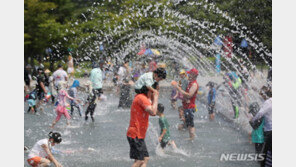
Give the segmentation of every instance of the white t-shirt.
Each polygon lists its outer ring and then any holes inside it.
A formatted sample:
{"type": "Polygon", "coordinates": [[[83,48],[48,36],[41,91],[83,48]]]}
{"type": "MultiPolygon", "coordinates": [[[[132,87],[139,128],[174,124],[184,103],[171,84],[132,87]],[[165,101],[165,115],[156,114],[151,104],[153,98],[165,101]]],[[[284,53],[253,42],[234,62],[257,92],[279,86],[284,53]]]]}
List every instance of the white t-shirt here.
{"type": "Polygon", "coordinates": [[[149,73],[144,73],[144,74],[140,76],[140,78],[136,81],[135,85],[135,89],[140,89],[144,86],[148,86],[152,87],[153,83],[154,85],[155,80],[153,78],[153,72],[147,72],[149,73]]]}
{"type": "Polygon", "coordinates": [[[60,69],[56,70],[53,74],[53,76],[55,81],[54,85],[55,83],[55,86],[58,86],[59,82],[62,81],[66,81],[67,75],[67,74],[63,69],[60,69]]]}
{"type": "Polygon", "coordinates": [[[44,158],[48,155],[47,154],[43,148],[42,149],[42,145],[44,145],[44,144],[48,146],[50,151],[51,149],[51,145],[50,147],[48,139],[41,139],[43,140],[39,140],[33,147],[29,153],[28,156],[29,159],[37,156],[40,157],[44,158]]]}
{"type": "Polygon", "coordinates": [[[272,131],[272,98],[270,98],[266,100],[263,104],[259,111],[252,120],[253,121],[260,119],[262,117],[264,117],[264,131],[272,131]]]}

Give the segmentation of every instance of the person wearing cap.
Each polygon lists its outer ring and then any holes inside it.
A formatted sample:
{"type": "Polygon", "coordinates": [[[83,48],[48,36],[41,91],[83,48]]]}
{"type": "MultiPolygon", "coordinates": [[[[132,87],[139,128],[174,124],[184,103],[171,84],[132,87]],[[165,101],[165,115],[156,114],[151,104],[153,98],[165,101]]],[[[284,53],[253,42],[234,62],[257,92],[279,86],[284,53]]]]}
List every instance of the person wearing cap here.
{"type": "Polygon", "coordinates": [[[102,72],[104,64],[105,63],[104,60],[100,60],[98,65],[96,62],[93,66],[93,68],[90,74],[90,80],[92,83],[93,92],[95,97],[95,98],[99,99],[101,94],[103,94],[102,88],[103,82],[103,70],[102,72]]]}
{"type": "Polygon", "coordinates": [[[55,146],[55,144],[59,144],[62,140],[60,133],[56,132],[50,132],[49,134],[49,138],[47,138],[40,140],[36,143],[35,143],[33,147],[30,151],[28,155],[28,159],[27,160],[28,164],[34,167],[42,167],[49,166],[51,162],[56,166],[54,167],[62,167],[62,165],[56,160],[51,151],[53,146],[55,146]]]}
{"type": "MultiPolygon", "coordinates": [[[[188,85],[188,78],[185,70],[183,68],[181,71],[180,69],[179,77],[180,75],[179,85],[182,89],[182,90],[186,91],[186,89],[188,85]]],[[[179,99],[182,99],[183,97],[183,96],[180,92],[179,94],[179,99]]]]}
{"type": "Polygon", "coordinates": [[[80,104],[81,101],[78,99],[75,99],[76,98],[77,98],[78,94],[77,96],[78,92],[78,88],[80,87],[80,82],[78,80],[74,80],[72,86],[70,87],[69,94],[72,97],[76,100],[70,100],[71,113],[71,117],[73,115],[74,107],[78,109],[78,112],[81,118],[82,115],[82,110],[83,110],[81,105],[80,104]]]}
{"type": "Polygon", "coordinates": [[[182,103],[184,111],[185,119],[185,125],[189,130],[190,141],[191,140],[193,140],[195,136],[194,119],[195,105],[196,107],[195,102],[199,87],[199,86],[196,80],[198,75],[198,70],[194,68],[193,68],[189,71],[187,71],[188,76],[188,80],[189,82],[187,87],[185,91],[177,84],[173,84],[174,88],[175,86],[179,92],[182,93],[183,97],[182,103]]]}

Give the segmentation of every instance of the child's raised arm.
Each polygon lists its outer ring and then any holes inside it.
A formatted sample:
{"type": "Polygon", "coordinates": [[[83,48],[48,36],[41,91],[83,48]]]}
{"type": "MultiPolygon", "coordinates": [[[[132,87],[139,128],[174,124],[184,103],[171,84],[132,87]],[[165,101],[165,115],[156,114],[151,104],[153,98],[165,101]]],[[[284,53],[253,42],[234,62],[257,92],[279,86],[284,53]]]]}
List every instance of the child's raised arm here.
{"type": "Polygon", "coordinates": [[[50,161],[53,162],[56,167],[62,167],[62,166],[54,157],[46,144],[44,144],[40,146],[44,149],[47,154],[50,161]]]}
{"type": "Polygon", "coordinates": [[[66,97],[70,99],[70,100],[74,100],[74,98],[70,96],[69,95],[65,90],[65,93],[66,97]]]}

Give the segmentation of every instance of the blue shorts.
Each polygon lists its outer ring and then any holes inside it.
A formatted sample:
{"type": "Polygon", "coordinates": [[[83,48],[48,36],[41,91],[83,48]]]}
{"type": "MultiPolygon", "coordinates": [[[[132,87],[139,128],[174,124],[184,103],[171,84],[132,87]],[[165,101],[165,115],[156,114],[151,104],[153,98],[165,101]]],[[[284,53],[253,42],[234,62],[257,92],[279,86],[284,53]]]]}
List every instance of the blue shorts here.
{"type": "Polygon", "coordinates": [[[193,109],[186,109],[184,110],[185,120],[185,126],[188,127],[189,126],[194,127],[194,114],[193,113],[195,112],[195,108],[191,108],[193,109]]]}

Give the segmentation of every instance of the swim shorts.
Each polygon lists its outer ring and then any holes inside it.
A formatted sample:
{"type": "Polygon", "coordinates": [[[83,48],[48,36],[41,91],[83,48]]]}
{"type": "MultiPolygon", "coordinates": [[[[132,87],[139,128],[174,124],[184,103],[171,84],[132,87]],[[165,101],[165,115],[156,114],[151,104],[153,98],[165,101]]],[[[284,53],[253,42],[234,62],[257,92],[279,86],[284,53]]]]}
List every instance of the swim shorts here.
{"type": "Polygon", "coordinates": [[[215,102],[214,102],[209,105],[208,106],[208,110],[209,114],[213,114],[215,109],[215,102]]]}
{"type": "Polygon", "coordinates": [[[37,167],[41,160],[41,157],[36,156],[36,157],[31,158],[26,161],[32,166],[35,167],[37,167]]]}
{"type": "Polygon", "coordinates": [[[149,153],[148,153],[146,145],[144,139],[140,139],[136,138],[134,139],[130,137],[127,136],[127,139],[129,143],[130,147],[130,158],[133,159],[140,160],[144,160],[144,157],[149,157],[149,153]]]}
{"type": "Polygon", "coordinates": [[[195,110],[195,108],[190,108],[192,109],[186,109],[184,110],[185,120],[185,126],[188,127],[189,126],[194,127],[194,114],[193,114],[195,110]]]}
{"type": "Polygon", "coordinates": [[[102,95],[100,94],[104,94],[103,93],[102,89],[93,89],[93,92],[96,97],[100,97],[102,95]]]}

